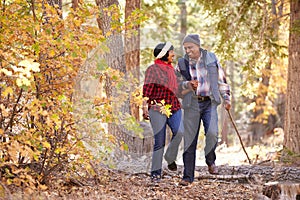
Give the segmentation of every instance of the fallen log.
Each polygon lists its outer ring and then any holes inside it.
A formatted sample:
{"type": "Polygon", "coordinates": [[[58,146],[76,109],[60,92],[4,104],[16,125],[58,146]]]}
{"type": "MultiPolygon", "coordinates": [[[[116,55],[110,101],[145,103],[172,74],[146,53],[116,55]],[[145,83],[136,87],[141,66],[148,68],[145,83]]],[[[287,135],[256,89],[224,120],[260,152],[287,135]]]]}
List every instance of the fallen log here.
{"type": "MultiPolygon", "coordinates": [[[[222,165],[224,166],[219,166],[219,174],[222,175],[237,175],[241,176],[243,175],[248,178],[259,177],[261,182],[279,181],[300,182],[300,169],[299,167],[295,167],[273,166],[268,166],[252,165],[230,166],[222,165]]],[[[229,179],[227,180],[233,179],[236,177],[232,176],[225,176],[221,177],[214,175],[210,176],[207,176],[208,172],[206,166],[196,166],[196,170],[199,174],[199,176],[195,178],[197,178],[201,179],[202,178],[209,178],[207,177],[214,178],[214,179],[227,177],[229,179]]],[[[238,178],[242,178],[237,176],[236,178],[238,178]]]]}
{"type": "Polygon", "coordinates": [[[207,174],[203,174],[205,175],[201,175],[197,176],[198,180],[205,179],[216,179],[220,180],[233,181],[238,180],[240,182],[247,182],[251,177],[248,175],[241,174],[237,175],[217,175],[207,174]]]}

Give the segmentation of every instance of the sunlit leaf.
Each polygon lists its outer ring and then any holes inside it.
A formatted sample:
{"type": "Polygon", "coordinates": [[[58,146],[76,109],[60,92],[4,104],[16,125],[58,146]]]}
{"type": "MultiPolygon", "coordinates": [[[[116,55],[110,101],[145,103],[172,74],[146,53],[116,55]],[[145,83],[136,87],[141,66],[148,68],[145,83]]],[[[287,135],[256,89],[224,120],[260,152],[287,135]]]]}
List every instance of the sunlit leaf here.
{"type": "Polygon", "coordinates": [[[3,72],[5,75],[10,76],[12,75],[12,72],[6,69],[0,69],[0,72],[3,72]]]}
{"type": "Polygon", "coordinates": [[[22,66],[23,66],[33,71],[34,72],[39,72],[40,70],[39,68],[40,64],[36,62],[35,63],[33,59],[27,59],[29,60],[24,60],[22,61],[17,65],[22,66]]]}
{"type": "Polygon", "coordinates": [[[5,90],[3,91],[3,95],[6,96],[13,94],[13,89],[10,87],[9,87],[5,88],[5,90]]]}
{"type": "Polygon", "coordinates": [[[50,149],[51,147],[50,143],[45,141],[46,142],[42,142],[43,146],[46,148],[50,149]]]}

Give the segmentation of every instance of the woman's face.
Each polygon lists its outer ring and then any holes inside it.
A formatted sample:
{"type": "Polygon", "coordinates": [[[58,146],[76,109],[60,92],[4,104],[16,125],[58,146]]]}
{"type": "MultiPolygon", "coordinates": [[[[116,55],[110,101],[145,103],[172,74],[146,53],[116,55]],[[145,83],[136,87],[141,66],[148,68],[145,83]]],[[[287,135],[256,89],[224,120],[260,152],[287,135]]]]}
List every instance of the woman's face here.
{"type": "Polygon", "coordinates": [[[167,61],[170,65],[172,63],[175,56],[174,50],[170,50],[169,53],[168,57],[168,61],[167,61]]]}

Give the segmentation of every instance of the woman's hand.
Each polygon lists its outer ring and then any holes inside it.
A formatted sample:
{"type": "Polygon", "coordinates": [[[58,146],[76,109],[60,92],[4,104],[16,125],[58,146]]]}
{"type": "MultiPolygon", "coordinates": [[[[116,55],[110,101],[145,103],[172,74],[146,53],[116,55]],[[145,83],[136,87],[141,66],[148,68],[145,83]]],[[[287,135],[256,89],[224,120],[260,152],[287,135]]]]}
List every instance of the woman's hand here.
{"type": "Polygon", "coordinates": [[[144,102],[143,105],[143,119],[148,120],[150,119],[149,114],[148,106],[146,102],[144,102]]]}
{"type": "Polygon", "coordinates": [[[143,119],[148,120],[150,119],[149,114],[148,106],[143,106],[143,119]]]}

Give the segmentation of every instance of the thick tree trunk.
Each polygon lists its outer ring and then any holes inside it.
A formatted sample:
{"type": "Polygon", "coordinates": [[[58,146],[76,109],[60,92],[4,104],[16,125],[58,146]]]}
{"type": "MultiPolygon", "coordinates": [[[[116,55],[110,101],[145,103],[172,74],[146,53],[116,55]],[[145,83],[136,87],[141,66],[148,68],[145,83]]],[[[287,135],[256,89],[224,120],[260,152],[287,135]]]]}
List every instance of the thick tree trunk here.
{"type": "MultiPolygon", "coordinates": [[[[124,47],[121,33],[116,31],[112,29],[111,24],[112,20],[112,16],[105,11],[105,9],[113,5],[119,5],[118,0],[96,0],[96,3],[99,8],[99,12],[100,14],[97,20],[99,28],[102,30],[104,36],[109,35],[107,39],[107,45],[110,50],[108,53],[104,54],[104,59],[109,67],[116,69],[123,73],[126,73],[125,58],[124,47]]],[[[113,104],[118,104],[117,100],[116,91],[113,85],[113,81],[106,77],[105,90],[107,97],[112,98],[112,100],[117,102],[112,102],[113,106],[113,110],[114,114],[121,112],[122,113],[128,113],[129,111],[128,104],[121,107],[120,110],[116,110],[116,106],[113,104]]],[[[127,136],[124,132],[124,127],[122,127],[117,123],[110,123],[108,127],[109,133],[115,136],[119,142],[125,141],[127,136]]]]}
{"type": "MultiPolygon", "coordinates": [[[[126,70],[127,74],[130,73],[134,76],[133,77],[137,82],[138,83],[133,85],[138,87],[140,72],[140,33],[139,26],[135,26],[134,25],[133,30],[134,31],[126,29],[125,34],[125,52],[126,70]]],[[[131,23],[130,18],[129,18],[133,11],[137,9],[140,9],[141,1],[139,0],[126,0],[125,15],[126,23],[131,23]]],[[[135,103],[131,101],[130,103],[130,107],[131,113],[138,121],[139,119],[139,106],[135,104],[135,103]]],[[[133,80],[128,80],[131,81],[133,80]]],[[[134,89],[136,88],[131,88],[134,89]]]]}
{"type": "Polygon", "coordinates": [[[300,0],[294,0],[290,2],[290,26],[289,51],[289,61],[288,72],[287,91],[285,119],[285,127],[284,146],[290,150],[294,152],[299,154],[300,152],[300,100],[299,102],[300,96],[300,65],[299,67],[300,59],[300,33],[299,29],[300,11],[300,0]]]}
{"type": "MultiPolygon", "coordinates": [[[[104,36],[108,33],[112,33],[107,39],[107,45],[111,51],[105,54],[104,58],[108,66],[121,72],[126,74],[126,78],[130,78],[126,72],[132,72],[133,76],[138,79],[139,75],[139,30],[139,26],[136,27],[138,34],[136,35],[131,35],[131,37],[125,37],[125,45],[123,44],[122,35],[121,33],[111,28],[112,16],[107,14],[106,13],[105,9],[113,5],[119,5],[117,0],[96,0],[96,3],[99,8],[100,12],[100,16],[97,20],[99,28],[102,30],[104,36]]],[[[149,151],[148,147],[151,142],[152,138],[146,138],[142,139],[134,133],[127,131],[125,127],[118,123],[110,123],[108,127],[108,132],[116,137],[120,145],[125,143],[128,147],[129,152],[139,153],[143,153],[143,151],[149,151]]],[[[114,114],[121,113],[130,113],[130,108],[129,97],[121,108],[118,105],[118,97],[116,93],[116,89],[112,85],[112,80],[106,78],[105,88],[105,92],[107,96],[113,98],[113,105],[116,104],[116,106],[113,106],[113,110],[114,114]]],[[[131,6],[126,8],[126,17],[128,17],[133,10],[139,7],[140,3],[140,0],[130,0],[127,6],[131,6]]],[[[138,111],[136,108],[134,112],[137,118],[138,116],[138,111]]]]}

